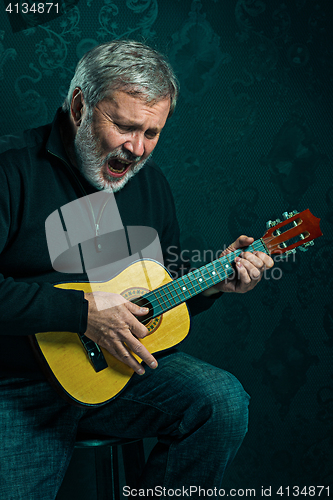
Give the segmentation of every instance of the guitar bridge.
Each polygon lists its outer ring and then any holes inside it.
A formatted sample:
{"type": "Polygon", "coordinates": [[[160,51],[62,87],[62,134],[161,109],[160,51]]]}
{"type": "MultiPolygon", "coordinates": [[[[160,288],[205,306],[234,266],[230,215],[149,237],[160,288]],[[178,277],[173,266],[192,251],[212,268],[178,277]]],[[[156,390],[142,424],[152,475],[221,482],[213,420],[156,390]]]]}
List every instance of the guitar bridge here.
{"type": "Polygon", "coordinates": [[[101,371],[108,367],[108,365],[103,353],[99,346],[94,342],[83,334],[78,334],[78,335],[90,361],[96,373],[101,371]]]}

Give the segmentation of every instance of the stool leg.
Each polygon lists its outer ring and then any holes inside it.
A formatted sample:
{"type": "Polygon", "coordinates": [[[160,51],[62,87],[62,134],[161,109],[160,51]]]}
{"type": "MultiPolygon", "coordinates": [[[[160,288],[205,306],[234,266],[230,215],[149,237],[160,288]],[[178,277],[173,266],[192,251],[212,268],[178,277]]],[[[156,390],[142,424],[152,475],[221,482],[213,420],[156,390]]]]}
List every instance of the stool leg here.
{"type": "Polygon", "coordinates": [[[112,499],[116,500],[120,500],[119,487],[119,476],[118,459],[117,446],[106,446],[106,447],[95,448],[95,465],[96,473],[97,495],[97,500],[108,500],[112,499]]]}
{"type": "Polygon", "coordinates": [[[132,488],[136,488],[138,484],[138,481],[142,473],[145,464],[144,447],[142,440],[136,442],[124,445],[122,445],[122,451],[124,467],[125,473],[126,485],[132,488]]]}

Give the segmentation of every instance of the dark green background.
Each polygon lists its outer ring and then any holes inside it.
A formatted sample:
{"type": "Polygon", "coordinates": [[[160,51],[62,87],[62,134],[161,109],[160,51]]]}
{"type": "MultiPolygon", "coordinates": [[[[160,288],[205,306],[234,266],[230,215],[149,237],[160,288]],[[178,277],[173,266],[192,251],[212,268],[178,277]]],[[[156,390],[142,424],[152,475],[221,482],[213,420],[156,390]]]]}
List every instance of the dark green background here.
{"type": "Polygon", "coordinates": [[[225,295],[213,309],[196,319],[190,336],[182,346],[186,351],[234,373],[251,396],[249,433],[224,483],[225,488],[257,488],[258,497],[262,485],[276,491],[279,486],[333,485],[332,429],[333,425],[333,371],[332,366],[333,330],[332,273],[330,245],[332,239],[333,207],[332,155],[333,5],[329,0],[188,0],[81,0],[70,11],[40,26],[38,16],[14,20],[14,14],[0,13],[0,71],[1,109],[0,148],[5,149],[23,129],[49,122],[64,98],[78,58],[95,44],[116,38],[129,37],[144,41],[167,54],[180,80],[181,96],[174,115],[163,132],[154,157],[165,173],[173,189],[183,235],[183,244],[193,257],[207,249],[217,250],[243,233],[259,238],[264,233],[266,220],[280,218],[283,211],[310,209],[321,221],[323,235],[307,253],[298,252],[294,261],[278,265],[282,273],[268,274],[257,289],[246,295],[225,295]]]}

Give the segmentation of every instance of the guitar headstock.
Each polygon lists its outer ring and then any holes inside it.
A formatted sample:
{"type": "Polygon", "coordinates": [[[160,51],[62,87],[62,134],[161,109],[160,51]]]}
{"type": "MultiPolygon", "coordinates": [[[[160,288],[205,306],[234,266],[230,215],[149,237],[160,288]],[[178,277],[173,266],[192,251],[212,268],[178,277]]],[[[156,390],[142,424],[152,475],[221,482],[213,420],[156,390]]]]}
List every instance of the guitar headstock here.
{"type": "Polygon", "coordinates": [[[296,247],[300,247],[300,250],[306,251],[308,247],[314,244],[313,240],[322,235],[320,228],[320,219],[314,216],[309,209],[307,209],[299,213],[297,211],[289,212],[284,212],[283,216],[285,220],[281,222],[280,219],[273,221],[268,221],[266,225],[268,229],[262,238],[262,240],[266,246],[270,254],[283,254],[287,255],[296,251],[296,247]]]}

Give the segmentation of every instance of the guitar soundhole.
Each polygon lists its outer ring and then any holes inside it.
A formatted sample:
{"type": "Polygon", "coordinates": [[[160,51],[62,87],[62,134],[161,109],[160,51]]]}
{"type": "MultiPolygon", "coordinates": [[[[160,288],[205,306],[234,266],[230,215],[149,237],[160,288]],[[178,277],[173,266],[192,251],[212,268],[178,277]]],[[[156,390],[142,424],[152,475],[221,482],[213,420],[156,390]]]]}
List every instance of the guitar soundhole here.
{"type": "Polygon", "coordinates": [[[124,298],[142,307],[149,307],[149,312],[146,316],[142,317],[137,317],[137,319],[143,323],[148,329],[149,333],[153,333],[160,325],[162,321],[162,315],[153,317],[154,313],[154,309],[152,304],[143,296],[151,290],[140,287],[125,289],[121,294],[124,298]]]}

